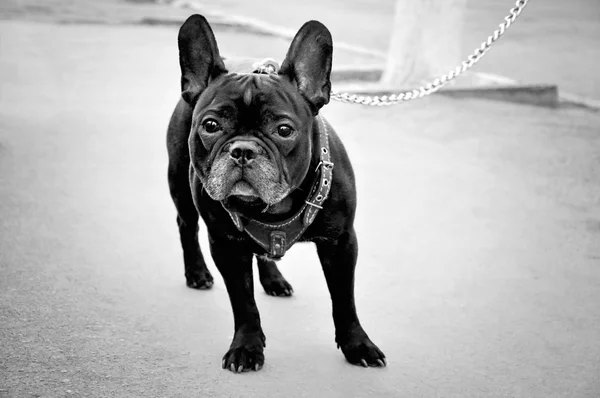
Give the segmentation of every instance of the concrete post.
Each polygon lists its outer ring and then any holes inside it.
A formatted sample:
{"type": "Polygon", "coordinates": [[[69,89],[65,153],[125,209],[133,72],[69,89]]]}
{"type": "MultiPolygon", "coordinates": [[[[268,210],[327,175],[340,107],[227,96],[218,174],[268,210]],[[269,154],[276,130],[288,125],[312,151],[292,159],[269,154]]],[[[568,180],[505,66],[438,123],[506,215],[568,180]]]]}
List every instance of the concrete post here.
{"type": "Polygon", "coordinates": [[[382,76],[381,83],[394,88],[413,88],[441,75],[458,66],[464,56],[461,52],[461,37],[463,29],[463,22],[467,0],[397,0],[393,27],[386,67],[382,76]]]}

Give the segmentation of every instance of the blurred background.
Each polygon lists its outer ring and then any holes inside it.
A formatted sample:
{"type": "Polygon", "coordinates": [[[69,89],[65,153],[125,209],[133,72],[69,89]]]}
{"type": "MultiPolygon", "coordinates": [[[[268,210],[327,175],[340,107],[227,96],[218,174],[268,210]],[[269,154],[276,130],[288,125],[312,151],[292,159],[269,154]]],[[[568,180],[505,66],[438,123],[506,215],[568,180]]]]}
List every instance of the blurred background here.
{"type": "Polygon", "coordinates": [[[222,55],[228,58],[274,58],[281,61],[295,32],[306,20],[318,19],[331,30],[334,41],[334,90],[372,92],[415,88],[459,64],[501,23],[514,3],[510,0],[463,0],[418,2],[386,0],[279,1],[274,2],[163,0],[2,0],[0,10],[0,397],[191,397],[325,396],[330,397],[600,397],[600,202],[600,86],[596,64],[600,59],[600,3],[596,0],[532,0],[515,23],[474,68],[445,92],[384,109],[332,102],[323,111],[345,143],[357,174],[359,205],[356,224],[360,245],[356,284],[357,307],[364,328],[386,354],[390,366],[384,369],[363,369],[349,365],[335,346],[330,301],[313,244],[296,245],[280,263],[280,269],[295,289],[292,298],[268,297],[257,282],[255,292],[267,340],[266,363],[262,372],[240,375],[221,370],[220,363],[233,335],[232,316],[223,282],[210,259],[203,225],[200,242],[216,281],[210,292],[186,288],[174,209],[167,190],[165,132],[171,112],[180,95],[177,38],[178,27],[191,13],[203,13],[212,25],[222,55]]]}

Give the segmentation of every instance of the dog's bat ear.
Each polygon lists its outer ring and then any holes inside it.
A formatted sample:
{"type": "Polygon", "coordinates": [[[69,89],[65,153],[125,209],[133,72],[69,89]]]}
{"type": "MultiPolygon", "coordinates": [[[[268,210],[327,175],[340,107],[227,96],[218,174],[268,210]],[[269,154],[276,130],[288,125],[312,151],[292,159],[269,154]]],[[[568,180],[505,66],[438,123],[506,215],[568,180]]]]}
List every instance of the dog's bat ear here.
{"type": "Polygon", "coordinates": [[[188,104],[193,105],[202,91],[207,87],[209,80],[215,78],[227,71],[220,55],[214,35],[212,30],[206,19],[200,15],[196,14],[189,17],[180,28],[178,37],[179,59],[181,70],[181,81],[182,97],[188,104]]]}
{"type": "Polygon", "coordinates": [[[309,103],[315,115],[322,106],[329,103],[331,87],[330,77],[332,65],[332,54],[333,50],[331,33],[323,24],[317,21],[309,21],[302,26],[294,38],[280,69],[278,74],[288,77],[297,87],[300,92],[309,103]]]}

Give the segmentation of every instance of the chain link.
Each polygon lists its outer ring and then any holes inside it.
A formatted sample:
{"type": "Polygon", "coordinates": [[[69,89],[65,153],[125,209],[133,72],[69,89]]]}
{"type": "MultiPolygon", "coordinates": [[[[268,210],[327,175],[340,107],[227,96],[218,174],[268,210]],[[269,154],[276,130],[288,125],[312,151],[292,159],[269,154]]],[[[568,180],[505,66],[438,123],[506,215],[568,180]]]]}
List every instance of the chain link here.
{"type": "Polygon", "coordinates": [[[390,95],[376,96],[367,96],[345,93],[331,92],[331,98],[340,102],[359,104],[370,106],[387,106],[414,99],[421,98],[435,92],[457,77],[465,72],[478,62],[487,52],[493,43],[499,39],[517,18],[523,10],[527,4],[529,0],[518,0],[513,8],[509,10],[510,15],[506,16],[503,21],[499,26],[469,57],[453,70],[425,85],[413,90],[390,95]]]}

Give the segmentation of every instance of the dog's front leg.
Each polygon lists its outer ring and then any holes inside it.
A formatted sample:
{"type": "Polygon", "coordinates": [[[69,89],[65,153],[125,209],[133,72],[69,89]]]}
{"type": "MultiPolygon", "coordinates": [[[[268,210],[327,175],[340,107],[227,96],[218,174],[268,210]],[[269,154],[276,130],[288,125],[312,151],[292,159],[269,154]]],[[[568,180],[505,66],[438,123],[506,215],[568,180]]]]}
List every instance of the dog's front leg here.
{"type": "Polygon", "coordinates": [[[356,311],[354,296],[354,279],[358,248],[355,231],[351,229],[336,240],[320,241],[316,245],[332,300],[333,317],[335,328],[336,342],[348,361],[353,364],[367,366],[386,366],[385,356],[370,339],[360,324],[356,311]]]}
{"type": "Polygon", "coordinates": [[[264,363],[265,336],[261,327],[260,318],[254,297],[253,274],[252,265],[253,253],[247,250],[244,246],[230,242],[216,242],[211,239],[211,251],[215,264],[223,277],[229,295],[234,317],[234,336],[230,348],[224,356],[222,363],[223,368],[236,372],[261,369],[264,363]]]}

